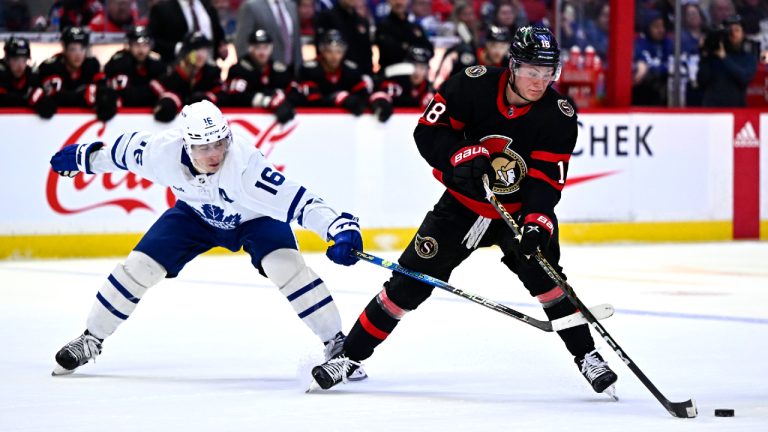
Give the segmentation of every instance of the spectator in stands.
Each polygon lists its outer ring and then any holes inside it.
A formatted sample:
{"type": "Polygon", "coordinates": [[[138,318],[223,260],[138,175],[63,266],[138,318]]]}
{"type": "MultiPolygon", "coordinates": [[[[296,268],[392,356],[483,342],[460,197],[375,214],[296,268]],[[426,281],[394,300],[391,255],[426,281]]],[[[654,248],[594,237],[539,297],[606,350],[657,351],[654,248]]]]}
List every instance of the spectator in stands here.
{"type": "Polygon", "coordinates": [[[154,107],[160,94],[164,91],[159,80],[167,74],[167,65],[162,61],[157,53],[152,52],[152,40],[148,28],[141,26],[128,30],[126,36],[126,47],[113,55],[103,68],[108,85],[117,93],[120,106],[131,107],[154,107]]]}
{"type": "Polygon", "coordinates": [[[315,31],[318,36],[328,33],[333,29],[337,30],[341,33],[344,43],[346,54],[345,59],[354,63],[358,72],[364,75],[371,76],[373,71],[371,34],[368,21],[356,11],[357,0],[338,0],[337,4],[331,9],[320,13],[316,16],[315,31]]]}
{"type": "Polygon", "coordinates": [[[502,0],[497,3],[491,24],[500,27],[504,27],[509,30],[510,34],[514,34],[518,28],[527,24],[527,17],[518,0],[502,0]]]}
{"type": "Polygon", "coordinates": [[[512,35],[506,27],[491,26],[488,30],[484,47],[481,49],[474,50],[470,44],[460,43],[448,49],[443,58],[436,74],[435,81],[435,86],[438,87],[451,76],[462,71],[467,67],[477,64],[500,67],[507,67],[507,56],[512,39],[512,35]]]}
{"type": "Polygon", "coordinates": [[[291,101],[287,99],[286,92],[290,91],[293,75],[288,66],[272,58],[274,44],[271,35],[263,29],[257,29],[249,39],[249,49],[248,54],[240,58],[239,62],[231,67],[223,91],[220,96],[220,105],[263,108],[272,111],[280,123],[286,123],[295,117],[295,110],[291,101]]]}
{"type": "Polygon", "coordinates": [[[387,95],[394,107],[409,107],[425,109],[434,95],[434,90],[428,79],[429,62],[432,56],[431,52],[422,47],[414,46],[409,49],[404,62],[392,65],[384,69],[377,80],[376,90],[387,95]]]}
{"type": "Polygon", "coordinates": [[[433,52],[434,48],[421,26],[408,20],[408,0],[389,0],[391,13],[381,20],[378,25],[375,38],[379,51],[379,64],[382,69],[392,64],[403,62],[411,47],[417,46],[433,52]]]}
{"type": "Polygon", "coordinates": [[[655,106],[665,106],[667,102],[667,82],[670,57],[673,53],[672,41],[666,34],[663,18],[656,10],[647,10],[645,18],[645,33],[636,39],[634,50],[634,74],[632,94],[632,103],[636,105],[655,106]]]}
{"type": "Polygon", "coordinates": [[[177,47],[186,36],[199,31],[208,40],[212,42],[211,48],[214,58],[226,59],[229,52],[217,11],[211,4],[209,0],[165,0],[157,3],[150,8],[149,23],[149,29],[155,44],[154,49],[166,63],[172,63],[176,58],[177,47]]]}
{"type": "Polygon", "coordinates": [[[70,27],[87,25],[95,15],[103,11],[103,4],[97,0],[55,0],[53,3],[49,13],[49,31],[62,31],[70,27]]]}
{"type": "Polygon", "coordinates": [[[686,102],[686,106],[701,106],[701,92],[697,80],[697,76],[700,59],[700,48],[704,40],[707,25],[705,16],[699,5],[695,3],[689,3],[684,5],[682,10],[683,20],[683,30],[681,36],[681,40],[682,62],[684,77],[686,81],[686,91],[685,96],[686,102]]]}
{"type": "Polygon", "coordinates": [[[760,43],[762,50],[768,50],[768,1],[764,0],[742,0],[737,9],[738,14],[742,17],[742,23],[746,37],[760,43]]]}
{"type": "Polygon", "coordinates": [[[296,73],[302,61],[300,32],[297,8],[294,2],[283,0],[249,0],[241,4],[238,14],[238,19],[235,43],[236,50],[240,59],[249,53],[249,38],[256,30],[261,29],[265,30],[273,40],[274,49],[273,54],[274,60],[291,66],[296,73]]]}
{"type": "Polygon", "coordinates": [[[299,0],[297,9],[300,32],[301,37],[308,37],[314,39],[315,33],[314,27],[315,11],[315,7],[314,0],[299,0]]]}
{"type": "Polygon", "coordinates": [[[108,0],[106,3],[106,9],[99,12],[92,18],[88,26],[92,31],[109,32],[126,32],[135,26],[143,23],[139,21],[138,12],[134,0],[108,0]]]}
{"type": "Polygon", "coordinates": [[[37,97],[50,97],[55,102],[54,107],[82,107],[95,108],[99,112],[97,101],[102,101],[102,95],[106,94],[104,82],[99,61],[88,54],[90,38],[85,28],[81,27],[68,27],[61,35],[63,51],[51,57],[38,66],[36,81],[37,88],[33,94],[36,111],[43,117],[53,115],[47,103],[41,104],[37,97]]]}
{"type": "Polygon", "coordinates": [[[746,41],[740,17],[736,15],[727,19],[723,24],[723,28],[717,28],[708,34],[702,48],[702,57],[699,65],[698,82],[702,92],[702,105],[710,107],[746,107],[746,93],[748,85],[756,73],[758,54],[756,47],[746,41]]]}
{"type": "Polygon", "coordinates": [[[561,37],[560,37],[562,49],[569,49],[574,46],[577,46],[581,49],[586,46],[586,37],[582,25],[582,21],[578,19],[575,7],[571,2],[564,2],[561,17],[561,37]]]}
{"type": "Polygon", "coordinates": [[[736,14],[736,10],[732,0],[711,0],[709,11],[709,22],[714,25],[718,25],[726,20],[736,14]]]}
{"type": "Polygon", "coordinates": [[[433,13],[432,4],[432,0],[412,0],[411,5],[411,9],[412,13],[410,18],[412,18],[414,23],[420,25],[428,37],[432,37],[437,36],[440,25],[440,21],[437,14],[433,13]]]}
{"type": "Polygon", "coordinates": [[[26,0],[7,0],[4,5],[0,6],[4,10],[0,10],[0,29],[10,32],[30,31],[31,23],[30,12],[26,0]]]}
{"type": "Polygon", "coordinates": [[[608,34],[610,22],[610,5],[606,2],[598,11],[597,16],[587,21],[584,26],[585,40],[585,46],[592,46],[597,56],[604,62],[607,60],[608,52],[609,35],[608,34]]]}
{"type": "Polygon", "coordinates": [[[227,38],[234,35],[236,31],[237,21],[236,11],[232,7],[232,0],[212,0],[212,5],[217,11],[221,25],[227,38]]]}
{"type": "Polygon", "coordinates": [[[222,90],[221,71],[216,65],[209,61],[210,57],[211,42],[202,32],[194,32],[185,36],[176,62],[171,71],[159,80],[164,90],[160,96],[154,111],[154,118],[161,122],[169,122],[173,120],[183,106],[204,100],[208,100],[215,104],[219,101],[217,94],[222,90]]]}
{"type": "Polygon", "coordinates": [[[477,48],[479,37],[478,33],[479,27],[479,22],[473,8],[470,4],[457,2],[453,11],[452,22],[454,23],[455,35],[460,39],[460,43],[470,46],[473,50],[477,48]]]}
{"type": "Polygon", "coordinates": [[[12,37],[5,42],[4,49],[4,57],[0,62],[0,107],[26,107],[30,106],[30,97],[32,90],[32,70],[29,64],[31,53],[30,45],[28,40],[23,38],[12,37]]]}
{"type": "Polygon", "coordinates": [[[532,25],[542,25],[546,26],[549,22],[549,11],[547,7],[547,1],[543,0],[520,0],[528,19],[532,25]]]}
{"type": "Polygon", "coordinates": [[[335,107],[343,108],[356,116],[361,115],[368,105],[369,90],[361,72],[355,63],[344,60],[347,47],[347,43],[339,30],[331,29],[318,36],[318,56],[316,62],[308,62],[302,67],[297,81],[291,94],[291,98],[300,106],[335,107]]]}

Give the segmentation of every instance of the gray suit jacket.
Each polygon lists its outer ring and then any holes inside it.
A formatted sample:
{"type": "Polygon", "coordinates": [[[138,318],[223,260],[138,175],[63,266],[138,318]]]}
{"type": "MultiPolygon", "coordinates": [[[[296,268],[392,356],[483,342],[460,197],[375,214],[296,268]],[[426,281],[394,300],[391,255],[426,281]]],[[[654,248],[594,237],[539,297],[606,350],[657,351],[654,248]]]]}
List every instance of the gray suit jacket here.
{"type": "MultiPolygon", "coordinates": [[[[278,18],[274,16],[268,0],[249,0],[241,4],[238,12],[235,45],[238,58],[248,54],[248,38],[256,29],[263,29],[272,36],[274,43],[273,60],[285,63],[284,48],[286,43],[283,39],[280,29],[278,18]]],[[[296,5],[294,1],[286,0],[285,4],[290,16],[293,32],[291,41],[293,54],[293,69],[296,74],[302,62],[300,31],[296,5]]]]}

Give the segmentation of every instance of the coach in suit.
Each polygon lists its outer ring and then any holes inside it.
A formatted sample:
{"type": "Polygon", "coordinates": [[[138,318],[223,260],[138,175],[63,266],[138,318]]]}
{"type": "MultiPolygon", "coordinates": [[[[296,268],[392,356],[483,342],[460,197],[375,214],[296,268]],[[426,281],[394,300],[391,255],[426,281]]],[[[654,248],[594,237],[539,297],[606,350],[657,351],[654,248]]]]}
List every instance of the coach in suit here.
{"type": "Polygon", "coordinates": [[[227,44],[222,26],[220,22],[218,13],[208,0],[162,0],[150,8],[149,23],[149,30],[154,40],[154,51],[161,55],[162,59],[169,64],[173,63],[175,56],[175,46],[182,41],[185,35],[197,31],[201,32],[207,38],[213,42],[213,53],[216,58],[227,58],[227,44]]]}
{"type": "Polygon", "coordinates": [[[248,54],[248,41],[251,34],[258,29],[264,29],[273,39],[274,49],[272,57],[275,61],[294,66],[292,67],[295,75],[302,63],[300,32],[297,9],[295,2],[286,0],[247,0],[241,4],[238,12],[235,45],[238,59],[248,54]]]}

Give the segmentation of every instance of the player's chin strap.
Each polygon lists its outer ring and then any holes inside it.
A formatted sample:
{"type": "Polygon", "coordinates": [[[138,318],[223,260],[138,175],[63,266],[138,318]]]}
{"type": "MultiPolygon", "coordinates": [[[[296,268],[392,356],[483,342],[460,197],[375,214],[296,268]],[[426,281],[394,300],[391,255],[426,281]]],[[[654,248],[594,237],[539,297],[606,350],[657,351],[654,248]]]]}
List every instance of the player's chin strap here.
{"type": "MultiPolygon", "coordinates": [[[[584,317],[601,336],[627,366],[665,408],[673,416],[683,418],[694,418],[697,414],[697,409],[694,401],[690,399],[683,402],[672,402],[661,393],[650,380],[630,358],[624,349],[619,346],[593,314],[578,297],[563,275],[551,265],[538,248],[532,257],[556,285],[560,287],[568,298],[584,317]]],[[[486,198],[514,233],[515,237],[521,237],[519,225],[499,201],[489,186],[488,176],[484,175],[482,179],[486,193],[486,198]]]]}
{"type": "Polygon", "coordinates": [[[511,89],[514,93],[525,101],[529,103],[531,103],[536,102],[523,96],[517,89],[515,81],[516,81],[514,77],[515,77],[514,70],[510,70],[511,74],[510,73],[510,77],[508,80],[508,84],[510,85],[511,89]]]}

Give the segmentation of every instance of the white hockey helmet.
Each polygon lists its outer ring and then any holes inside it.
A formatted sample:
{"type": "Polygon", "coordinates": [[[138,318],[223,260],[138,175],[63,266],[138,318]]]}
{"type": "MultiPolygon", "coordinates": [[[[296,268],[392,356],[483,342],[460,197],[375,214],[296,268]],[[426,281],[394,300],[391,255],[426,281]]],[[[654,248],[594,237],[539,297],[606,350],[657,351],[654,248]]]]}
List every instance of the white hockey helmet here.
{"type": "Polygon", "coordinates": [[[184,141],[186,146],[209,144],[227,138],[231,141],[231,132],[228,121],[224,117],[221,111],[214,104],[207,100],[184,106],[181,112],[181,122],[184,141]]]}

